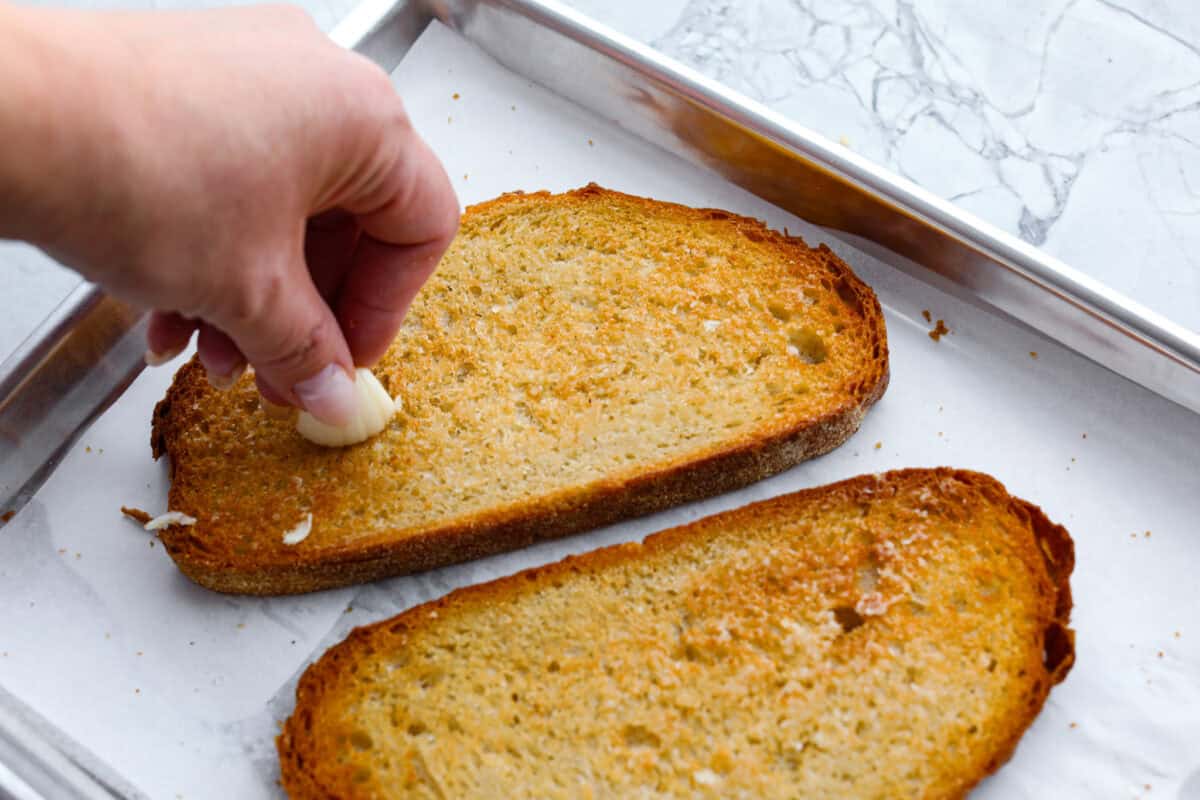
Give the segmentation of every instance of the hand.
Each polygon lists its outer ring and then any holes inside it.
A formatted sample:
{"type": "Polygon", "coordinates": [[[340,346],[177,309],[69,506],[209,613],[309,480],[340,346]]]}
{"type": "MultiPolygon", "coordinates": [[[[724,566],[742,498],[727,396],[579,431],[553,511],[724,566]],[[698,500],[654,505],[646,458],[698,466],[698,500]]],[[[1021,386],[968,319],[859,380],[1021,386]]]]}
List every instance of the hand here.
{"type": "Polygon", "coordinates": [[[156,310],[150,324],[148,362],[162,362],[181,351],[197,328],[199,355],[214,385],[228,386],[250,362],[263,395],[275,403],[296,405],[335,425],[344,422],[352,408],[352,367],[373,364],[385,352],[417,290],[433,270],[457,228],[458,203],[438,159],[414,131],[387,75],[365,59],[332,44],[301,10],[277,6],[190,12],[104,13],[0,8],[0,51],[6,38],[16,43],[0,61],[35,112],[29,120],[0,114],[0,137],[11,143],[0,162],[0,194],[9,187],[9,204],[0,199],[0,234],[30,239],[120,297],[156,310]]]}

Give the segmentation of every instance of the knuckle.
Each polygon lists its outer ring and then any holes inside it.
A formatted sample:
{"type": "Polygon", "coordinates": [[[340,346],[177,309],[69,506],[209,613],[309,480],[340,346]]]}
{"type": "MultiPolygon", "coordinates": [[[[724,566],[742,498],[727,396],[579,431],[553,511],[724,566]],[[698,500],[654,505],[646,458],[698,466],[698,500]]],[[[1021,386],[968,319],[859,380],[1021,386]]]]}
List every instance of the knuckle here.
{"type": "Polygon", "coordinates": [[[350,53],[352,67],[346,72],[346,79],[352,91],[346,95],[356,99],[358,112],[369,122],[375,124],[378,129],[390,135],[397,129],[406,130],[412,128],[409,116],[389,74],[373,62],[355,53],[350,53]]]}
{"type": "Polygon", "coordinates": [[[396,105],[400,105],[399,96],[392,82],[391,76],[387,72],[374,62],[356,53],[349,53],[355,66],[355,76],[361,85],[373,93],[380,96],[388,96],[394,98],[396,105]]]}
{"type": "Polygon", "coordinates": [[[218,320],[224,327],[236,330],[252,327],[259,322],[284,293],[287,282],[286,277],[282,270],[272,267],[254,269],[242,279],[229,284],[219,281],[213,282],[211,299],[206,305],[206,315],[218,320]]]}
{"type": "Polygon", "coordinates": [[[259,360],[255,367],[266,372],[290,376],[294,380],[300,380],[322,368],[329,359],[320,357],[327,344],[339,332],[331,316],[326,315],[319,320],[306,326],[296,335],[288,337],[287,341],[280,343],[280,348],[273,354],[259,360]]]}

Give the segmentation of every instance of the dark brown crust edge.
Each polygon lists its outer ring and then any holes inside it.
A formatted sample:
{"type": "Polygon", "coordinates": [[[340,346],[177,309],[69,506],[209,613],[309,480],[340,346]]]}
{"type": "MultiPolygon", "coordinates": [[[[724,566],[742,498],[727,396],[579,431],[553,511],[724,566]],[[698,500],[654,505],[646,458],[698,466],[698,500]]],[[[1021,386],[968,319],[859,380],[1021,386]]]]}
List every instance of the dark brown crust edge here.
{"type": "MultiPolygon", "coordinates": [[[[301,551],[286,562],[248,564],[208,554],[192,544],[196,536],[213,534],[191,529],[168,528],[159,535],[164,547],[182,573],[200,585],[218,592],[253,595],[288,595],[358,584],[462,562],[521,548],[546,539],[559,538],[741,488],[832,450],[846,441],[859,427],[867,410],[883,396],[889,381],[887,337],[882,309],[873,291],[824,245],[810,249],[801,239],[774,231],[758,220],[715,209],[698,209],[619,193],[591,184],[564,194],[572,199],[608,195],[657,208],[668,207],[702,218],[731,220],[742,234],[789,250],[800,246],[838,274],[839,290],[851,294],[876,345],[875,353],[868,353],[864,378],[874,382],[850,385],[844,403],[821,417],[805,421],[789,429],[763,433],[756,440],[625,480],[602,482],[592,490],[521,501],[497,512],[484,511],[459,522],[391,542],[323,552],[319,557],[306,559],[301,551]]],[[[188,392],[188,379],[204,382],[200,366],[195,360],[181,369],[153,413],[151,444],[154,457],[171,456],[174,476],[175,441],[185,433],[173,410],[176,402],[188,392]]],[[[509,193],[467,209],[467,215],[497,205],[551,195],[547,192],[528,194],[509,193]]],[[[168,507],[175,508],[176,494],[173,484],[168,507]]]]}
{"type": "Polygon", "coordinates": [[[552,581],[561,576],[597,569],[612,563],[639,558],[648,551],[664,550],[694,534],[697,529],[772,506],[810,501],[827,494],[857,492],[868,484],[877,489],[880,482],[897,483],[920,477],[954,479],[976,487],[998,500],[1001,506],[1006,497],[1015,516],[1026,521],[1040,552],[1045,576],[1055,592],[1054,609],[1043,631],[1043,674],[1034,677],[1024,715],[1013,721],[1011,737],[1000,745],[978,774],[964,776],[956,797],[965,797],[975,786],[1010,760],[1021,737],[1039,714],[1053,685],[1061,683],[1075,662],[1074,632],[1069,626],[1072,603],[1069,579],[1074,567],[1074,544],[1065,527],[1051,522],[1038,505],[1009,495],[1002,483],[987,474],[945,467],[895,470],[878,476],[866,475],[767,499],[650,535],[640,543],[612,545],[481,584],[462,587],[445,596],[414,607],[391,618],[353,629],[344,640],[333,646],[307,668],[297,685],[295,707],[276,739],[283,785],[291,800],[329,800],[340,795],[324,786],[305,764],[316,759],[312,730],[312,708],[319,706],[341,670],[343,662],[352,662],[359,648],[374,637],[396,634],[426,625],[451,606],[476,599],[502,601],[510,597],[509,590],[552,581]]]}

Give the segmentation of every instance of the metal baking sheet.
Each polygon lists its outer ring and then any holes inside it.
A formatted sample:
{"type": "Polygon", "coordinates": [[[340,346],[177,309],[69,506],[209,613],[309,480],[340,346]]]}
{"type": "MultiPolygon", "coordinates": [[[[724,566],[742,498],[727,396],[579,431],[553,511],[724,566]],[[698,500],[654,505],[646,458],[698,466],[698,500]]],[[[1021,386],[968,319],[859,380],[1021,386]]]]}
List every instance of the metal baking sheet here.
{"type": "Polygon", "coordinates": [[[353,626],[374,621],[458,587],[620,541],[775,494],[891,467],[947,464],[990,472],[1071,529],[1077,544],[1076,596],[1077,665],[1025,737],[1013,760],[977,792],[980,797],[1174,796],[1200,765],[1200,597],[1192,585],[1200,564],[1200,490],[1193,457],[1200,447],[1200,417],[1075,354],[1039,333],[905,273],[893,256],[886,262],[667,152],[497,65],[475,46],[438,24],[428,30],[394,73],[415,122],[445,162],[464,203],[514,189],[565,189],[593,180],[613,188],[695,205],[724,207],[830,245],[876,289],[885,307],[892,351],[892,386],[856,436],[838,451],[744,490],[646,518],[477,562],[367,586],[286,599],[233,599],[190,585],[149,536],[119,515],[120,504],[164,511],[166,469],[149,458],[148,427],[151,409],[169,384],[171,369],[146,371],[65,457],[58,472],[0,534],[0,683],[54,726],[59,746],[123,791],[155,798],[278,797],[273,738],[289,709],[298,672],[353,626]],[[921,311],[944,320],[952,332],[935,343],[921,311]]]}

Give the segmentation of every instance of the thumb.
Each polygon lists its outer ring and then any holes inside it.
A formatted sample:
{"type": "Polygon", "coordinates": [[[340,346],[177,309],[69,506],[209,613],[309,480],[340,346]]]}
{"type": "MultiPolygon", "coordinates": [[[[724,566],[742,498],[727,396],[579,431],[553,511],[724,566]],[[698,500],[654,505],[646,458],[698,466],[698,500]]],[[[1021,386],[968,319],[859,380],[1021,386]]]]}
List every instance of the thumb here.
{"type": "Polygon", "coordinates": [[[297,247],[294,255],[281,264],[246,270],[249,285],[234,293],[228,293],[225,306],[208,315],[213,323],[230,337],[255,370],[257,380],[270,388],[270,393],[308,411],[327,424],[342,425],[351,419],[356,403],[352,360],[349,349],[336,319],[314,284],[297,247]]]}

